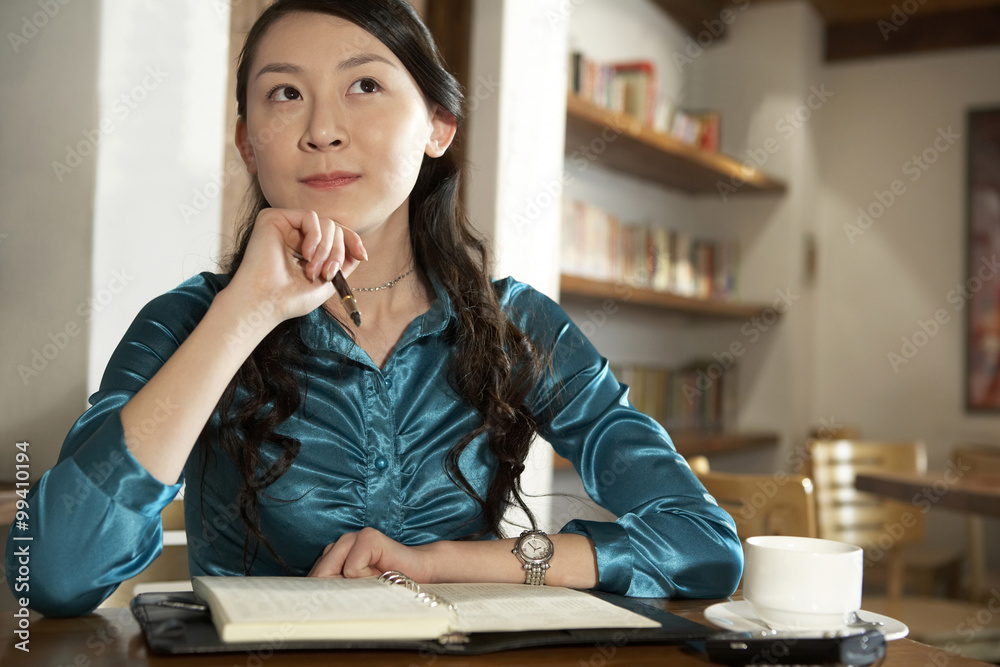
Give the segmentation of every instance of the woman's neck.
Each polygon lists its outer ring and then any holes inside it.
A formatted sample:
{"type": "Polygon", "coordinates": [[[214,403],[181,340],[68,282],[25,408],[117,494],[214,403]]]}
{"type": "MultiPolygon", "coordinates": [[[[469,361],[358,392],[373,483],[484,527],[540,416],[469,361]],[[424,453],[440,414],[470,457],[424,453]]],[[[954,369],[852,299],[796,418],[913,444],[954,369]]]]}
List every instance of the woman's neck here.
{"type": "MultiPolygon", "coordinates": [[[[390,322],[398,318],[412,318],[415,311],[424,312],[435,297],[433,286],[416,263],[413,255],[408,219],[388,222],[373,230],[359,233],[370,260],[361,263],[347,279],[361,311],[363,323],[373,323],[390,322]]],[[[326,303],[328,311],[340,315],[342,307],[337,296],[326,303]]]]}

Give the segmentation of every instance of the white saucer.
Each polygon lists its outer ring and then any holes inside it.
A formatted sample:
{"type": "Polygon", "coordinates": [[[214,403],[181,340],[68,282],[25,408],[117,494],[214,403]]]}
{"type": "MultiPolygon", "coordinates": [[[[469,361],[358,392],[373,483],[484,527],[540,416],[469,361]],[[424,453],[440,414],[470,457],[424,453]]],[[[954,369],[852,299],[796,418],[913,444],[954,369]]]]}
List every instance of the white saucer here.
{"type": "MultiPolygon", "coordinates": [[[[748,632],[759,631],[768,627],[756,617],[748,601],[743,600],[718,603],[710,606],[703,612],[707,621],[720,628],[735,632],[748,632]]],[[[908,627],[901,622],[886,616],[867,611],[861,610],[856,614],[862,621],[879,622],[884,624],[879,628],[887,641],[905,637],[909,632],[908,627]]],[[[848,626],[844,625],[840,628],[829,628],[828,631],[849,630],[848,626]]]]}

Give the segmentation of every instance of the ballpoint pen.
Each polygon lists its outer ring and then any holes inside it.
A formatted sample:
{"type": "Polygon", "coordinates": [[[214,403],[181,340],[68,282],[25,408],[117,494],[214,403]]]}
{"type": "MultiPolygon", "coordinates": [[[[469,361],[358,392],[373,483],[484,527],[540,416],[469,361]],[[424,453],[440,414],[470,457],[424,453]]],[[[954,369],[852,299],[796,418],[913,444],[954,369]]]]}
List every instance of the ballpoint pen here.
{"type": "Polygon", "coordinates": [[[341,271],[338,269],[332,280],[335,288],[346,310],[356,326],[361,327],[361,316],[356,301],[348,284],[341,271]]]}
{"type": "MultiPolygon", "coordinates": [[[[339,269],[331,281],[333,284],[349,316],[356,326],[361,326],[361,315],[355,298],[341,271],[339,269]]],[[[306,261],[303,255],[296,252],[292,254],[297,260],[306,261]]]]}

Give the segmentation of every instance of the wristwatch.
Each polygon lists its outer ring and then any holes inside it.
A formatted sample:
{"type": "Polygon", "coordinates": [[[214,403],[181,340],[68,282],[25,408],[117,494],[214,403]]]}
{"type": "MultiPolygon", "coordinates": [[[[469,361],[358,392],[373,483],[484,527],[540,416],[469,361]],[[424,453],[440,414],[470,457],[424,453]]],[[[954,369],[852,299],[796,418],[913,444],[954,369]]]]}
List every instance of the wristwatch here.
{"type": "Polygon", "coordinates": [[[554,545],[545,532],[536,530],[525,530],[520,536],[511,552],[519,558],[526,573],[525,585],[544,585],[546,571],[550,566],[549,562],[554,554],[554,545]]]}

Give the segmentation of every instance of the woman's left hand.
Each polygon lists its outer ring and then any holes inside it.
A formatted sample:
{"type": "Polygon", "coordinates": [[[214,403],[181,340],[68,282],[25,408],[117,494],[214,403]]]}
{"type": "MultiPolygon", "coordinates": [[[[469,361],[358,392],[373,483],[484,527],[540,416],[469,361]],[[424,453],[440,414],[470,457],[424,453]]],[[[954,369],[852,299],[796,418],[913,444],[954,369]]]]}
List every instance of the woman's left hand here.
{"type": "Polygon", "coordinates": [[[328,545],[307,576],[314,577],[332,577],[357,578],[380,575],[389,570],[398,570],[419,583],[430,583],[433,579],[433,560],[430,551],[431,545],[408,547],[393,540],[374,528],[367,527],[358,532],[344,534],[335,542],[328,545]]]}

